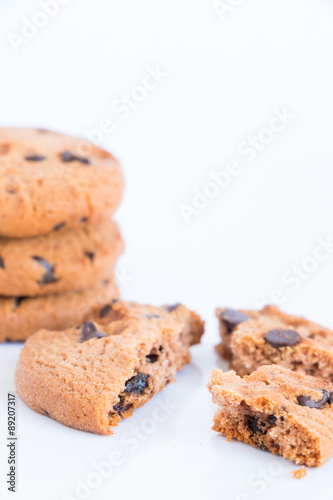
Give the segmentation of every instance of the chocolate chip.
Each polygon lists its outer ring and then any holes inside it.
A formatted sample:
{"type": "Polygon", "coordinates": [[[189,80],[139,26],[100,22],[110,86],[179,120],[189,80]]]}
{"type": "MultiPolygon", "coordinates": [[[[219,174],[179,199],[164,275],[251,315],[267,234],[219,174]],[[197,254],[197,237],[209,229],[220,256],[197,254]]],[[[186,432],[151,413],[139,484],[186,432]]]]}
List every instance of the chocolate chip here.
{"type": "Polygon", "coordinates": [[[113,406],[113,410],[114,410],[120,414],[126,411],[130,408],[131,408],[132,404],[129,403],[125,404],[125,398],[122,396],[120,396],[120,400],[117,404],[113,406]]]}
{"type": "Polygon", "coordinates": [[[272,347],[277,348],[297,345],[299,343],[303,340],[300,335],[297,331],[289,329],[274,329],[276,330],[271,330],[266,333],[265,338],[266,342],[272,346],[272,347]]]}
{"type": "Polygon", "coordinates": [[[253,433],[263,433],[263,430],[260,424],[259,418],[254,416],[249,416],[251,417],[248,417],[246,424],[249,430],[253,433]]]}
{"type": "Polygon", "coordinates": [[[109,313],[111,311],[112,307],[110,304],[108,304],[104,306],[101,310],[99,314],[99,317],[102,318],[106,317],[109,313]]]}
{"type": "Polygon", "coordinates": [[[20,306],[22,302],[23,301],[27,298],[23,296],[20,297],[16,297],[14,300],[14,304],[16,308],[20,306]]]}
{"type": "Polygon", "coordinates": [[[153,363],[157,362],[159,357],[158,354],[152,353],[148,355],[147,354],[146,358],[149,363],[153,363]]]}
{"type": "Polygon", "coordinates": [[[57,231],[59,230],[65,226],[66,226],[66,222],[60,222],[62,223],[56,224],[53,228],[53,230],[57,231]]]}
{"type": "Polygon", "coordinates": [[[5,269],[4,261],[2,257],[0,255],[0,268],[5,269]]]}
{"type": "Polygon", "coordinates": [[[333,403],[333,392],[331,392],[329,396],[329,397],[328,401],[330,405],[331,404],[333,403]]]}
{"type": "Polygon", "coordinates": [[[54,276],[54,273],[55,267],[47,261],[41,257],[37,256],[32,256],[32,260],[33,259],[40,264],[46,269],[46,272],[38,282],[38,284],[43,285],[51,284],[56,282],[60,280],[54,276]]]}
{"type": "Polygon", "coordinates": [[[90,322],[85,323],[82,328],[82,332],[80,340],[81,344],[82,343],[89,340],[93,338],[102,338],[107,337],[107,335],[103,333],[98,331],[94,323],[90,321],[90,322]]]}
{"type": "Polygon", "coordinates": [[[27,156],[26,155],[25,160],[33,162],[38,162],[42,161],[47,157],[40,155],[29,155],[31,156],[27,156]]]}
{"type": "Polygon", "coordinates": [[[181,304],[179,303],[175,303],[177,304],[167,306],[167,308],[168,312],[172,312],[178,308],[181,304]]]}
{"type": "Polygon", "coordinates": [[[229,308],[226,308],[221,312],[219,316],[221,320],[225,325],[227,327],[228,333],[231,333],[233,329],[241,323],[250,319],[250,316],[247,315],[238,310],[233,309],[229,308]]]}
{"type": "Polygon", "coordinates": [[[83,253],[85,254],[85,256],[89,258],[90,262],[93,263],[95,255],[95,254],[96,253],[87,251],[83,253]]]}
{"type": "Polygon", "coordinates": [[[147,314],[145,315],[148,319],[155,318],[161,318],[161,316],[156,314],[147,314]]]}
{"type": "Polygon", "coordinates": [[[254,434],[266,434],[268,430],[272,427],[276,425],[277,420],[276,416],[272,414],[265,417],[265,420],[257,416],[253,415],[251,415],[247,418],[246,425],[250,431],[254,434]]]}
{"type": "Polygon", "coordinates": [[[312,408],[321,409],[329,400],[330,396],[326,389],[320,389],[323,395],[321,400],[317,401],[316,401],[310,398],[312,397],[301,395],[297,397],[298,403],[302,406],[306,406],[312,408]]]}
{"type": "Polygon", "coordinates": [[[63,162],[71,162],[76,160],[76,156],[69,151],[63,151],[65,152],[61,153],[61,158],[63,162]]]}
{"type": "Polygon", "coordinates": [[[125,385],[125,389],[124,392],[127,393],[134,393],[140,395],[141,395],[144,390],[147,386],[148,385],[147,381],[149,377],[149,375],[139,372],[137,372],[137,374],[128,380],[125,385]]]}
{"type": "Polygon", "coordinates": [[[273,426],[275,425],[277,421],[277,417],[274,415],[272,414],[268,416],[268,420],[271,425],[273,426]]]}
{"type": "Polygon", "coordinates": [[[44,409],[42,409],[46,416],[47,415],[49,418],[50,416],[50,414],[44,409]]]}
{"type": "Polygon", "coordinates": [[[88,221],[88,217],[81,217],[80,222],[84,223],[88,221]]]}
{"type": "Polygon", "coordinates": [[[90,160],[87,158],[81,157],[73,154],[72,152],[68,151],[63,151],[65,152],[61,153],[61,160],[66,163],[77,161],[84,164],[90,164],[90,160]]]}

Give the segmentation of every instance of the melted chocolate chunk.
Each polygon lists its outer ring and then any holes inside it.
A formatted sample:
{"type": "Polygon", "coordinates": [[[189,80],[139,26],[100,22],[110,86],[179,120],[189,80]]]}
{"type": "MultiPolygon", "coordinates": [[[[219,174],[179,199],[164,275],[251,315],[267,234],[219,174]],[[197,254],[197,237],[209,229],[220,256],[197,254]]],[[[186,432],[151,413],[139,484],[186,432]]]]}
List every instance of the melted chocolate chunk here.
{"type": "Polygon", "coordinates": [[[80,222],[84,223],[88,221],[88,217],[81,217],[80,222]]]}
{"type": "Polygon", "coordinates": [[[298,403],[302,406],[306,406],[312,408],[320,409],[324,407],[324,406],[329,400],[330,396],[326,389],[319,389],[322,393],[322,399],[318,401],[311,399],[311,397],[307,396],[301,395],[297,397],[298,403]]]}
{"type": "Polygon", "coordinates": [[[99,317],[102,318],[106,317],[109,313],[111,311],[112,307],[110,304],[106,304],[101,310],[99,314],[99,317]]]}
{"type": "Polygon", "coordinates": [[[134,393],[140,395],[141,395],[148,385],[147,380],[148,382],[149,375],[139,372],[137,372],[137,374],[128,380],[125,385],[125,389],[124,392],[127,393],[134,393]]]}
{"type": "Polygon", "coordinates": [[[248,417],[246,424],[248,428],[251,432],[255,434],[258,433],[262,434],[264,431],[265,424],[263,424],[258,417],[253,416],[249,416],[251,417],[248,417]]]}
{"type": "Polygon", "coordinates": [[[0,268],[5,269],[4,261],[2,257],[0,255],[0,268]]]}
{"type": "Polygon", "coordinates": [[[107,335],[103,333],[98,331],[94,323],[90,321],[90,322],[85,323],[82,328],[82,332],[80,340],[81,344],[82,343],[89,340],[93,338],[102,338],[107,337],[107,335]]]}
{"type": "Polygon", "coordinates": [[[31,156],[26,156],[25,159],[26,161],[37,162],[44,161],[42,160],[46,159],[46,157],[41,155],[29,155],[31,156]]]}
{"type": "Polygon", "coordinates": [[[161,318],[161,316],[156,314],[148,314],[144,315],[149,319],[152,318],[161,318]]]}
{"type": "Polygon", "coordinates": [[[172,312],[178,308],[181,304],[179,303],[175,303],[177,304],[167,306],[167,310],[168,312],[172,312]]]}
{"type": "Polygon", "coordinates": [[[44,409],[42,409],[46,416],[47,415],[49,418],[50,416],[50,414],[44,409]]]}
{"type": "Polygon", "coordinates": [[[153,363],[157,362],[159,357],[159,355],[155,353],[150,353],[152,354],[147,355],[146,358],[148,362],[153,363]]]}
{"type": "Polygon", "coordinates": [[[277,419],[274,414],[270,414],[272,415],[264,416],[264,418],[260,418],[259,416],[251,415],[247,418],[246,425],[250,431],[254,434],[264,435],[272,427],[276,425],[277,419]]]}
{"type": "Polygon", "coordinates": [[[89,258],[90,262],[93,263],[95,255],[95,252],[91,252],[87,251],[83,253],[85,254],[85,256],[89,258]]]}
{"type": "Polygon", "coordinates": [[[329,397],[328,401],[330,405],[331,404],[333,403],[333,392],[331,392],[329,396],[329,397]]]}
{"type": "Polygon", "coordinates": [[[69,151],[63,151],[65,152],[61,153],[61,160],[66,163],[71,163],[69,162],[77,161],[84,164],[90,164],[90,160],[87,158],[78,156],[69,151]]]}
{"type": "Polygon", "coordinates": [[[60,222],[62,223],[56,224],[53,228],[53,230],[57,231],[59,230],[65,226],[66,226],[66,222],[60,222]]]}
{"type": "Polygon", "coordinates": [[[120,400],[117,404],[113,406],[113,410],[114,410],[120,414],[126,411],[133,405],[129,404],[131,403],[125,404],[125,398],[122,396],[120,396],[120,400]]]}
{"type": "Polygon", "coordinates": [[[247,315],[237,310],[229,308],[226,308],[221,312],[219,316],[221,320],[225,325],[227,327],[228,333],[231,333],[233,329],[241,323],[250,319],[250,316],[247,315]]]}
{"type": "Polygon", "coordinates": [[[45,268],[46,272],[41,278],[42,279],[38,280],[38,284],[43,285],[51,284],[56,282],[59,281],[59,278],[56,278],[54,275],[55,266],[51,264],[47,261],[41,257],[37,256],[32,256],[32,259],[39,263],[40,264],[45,268]]]}
{"type": "Polygon", "coordinates": [[[266,333],[265,338],[266,342],[272,346],[272,347],[277,348],[297,345],[299,343],[303,340],[300,335],[297,331],[289,329],[274,329],[276,330],[271,330],[266,333]]]}
{"type": "Polygon", "coordinates": [[[14,304],[16,308],[20,306],[22,302],[23,301],[27,298],[24,296],[20,296],[22,297],[16,297],[14,300],[14,304]]]}

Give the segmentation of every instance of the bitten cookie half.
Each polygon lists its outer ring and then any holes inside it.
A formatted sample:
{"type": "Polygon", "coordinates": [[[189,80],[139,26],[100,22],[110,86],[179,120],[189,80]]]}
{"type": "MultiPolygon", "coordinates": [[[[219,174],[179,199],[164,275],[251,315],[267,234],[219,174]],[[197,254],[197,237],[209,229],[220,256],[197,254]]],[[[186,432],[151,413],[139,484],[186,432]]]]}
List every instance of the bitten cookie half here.
{"type": "Polygon", "coordinates": [[[219,407],[215,415],[213,430],[225,435],[229,439],[233,438],[261,449],[280,455],[299,464],[310,466],[320,466],[333,456],[333,385],[328,381],[294,372],[280,366],[272,365],[262,367],[250,375],[242,379],[232,371],[224,373],[220,370],[213,370],[208,386],[213,396],[213,400],[219,407]]]}
{"type": "Polygon", "coordinates": [[[261,365],[277,364],[299,372],[327,379],[333,382],[333,331],[329,329],[303,318],[284,313],[274,306],[266,306],[260,311],[242,311],[227,309],[221,309],[216,312],[219,319],[222,342],[217,348],[218,352],[231,360],[230,368],[235,370],[237,374],[241,376],[249,374],[261,365]]]}
{"type": "Polygon", "coordinates": [[[84,227],[73,229],[65,229],[42,236],[23,239],[10,239],[0,238],[0,295],[7,296],[35,296],[66,292],[72,290],[81,291],[89,288],[105,278],[111,277],[117,260],[123,251],[124,245],[117,223],[112,220],[107,220],[95,225],[88,225],[84,227]]]}
{"type": "Polygon", "coordinates": [[[127,418],[132,414],[134,409],[143,405],[155,394],[175,379],[176,372],[190,362],[189,346],[200,342],[203,331],[203,323],[197,314],[180,305],[160,307],[146,306],[114,300],[96,308],[95,315],[104,325],[90,321],[79,327],[60,332],[42,330],[30,337],[21,352],[16,374],[16,382],[19,395],[33,410],[48,416],[70,427],[99,434],[110,434],[112,427],[117,425],[121,418],[127,418]]]}
{"type": "Polygon", "coordinates": [[[46,234],[61,227],[71,228],[79,227],[87,223],[95,224],[110,217],[120,204],[123,191],[123,175],[119,164],[115,158],[109,153],[83,139],[75,138],[46,130],[15,128],[0,128],[0,236],[21,238],[46,234]]]}
{"type": "Polygon", "coordinates": [[[58,330],[62,330],[79,325],[93,315],[96,307],[104,305],[106,301],[119,297],[119,291],[112,278],[84,292],[67,292],[63,294],[51,295],[33,298],[27,297],[5,298],[0,296],[0,315],[1,319],[0,334],[0,342],[20,342],[24,341],[32,334],[41,329],[58,330]]]}

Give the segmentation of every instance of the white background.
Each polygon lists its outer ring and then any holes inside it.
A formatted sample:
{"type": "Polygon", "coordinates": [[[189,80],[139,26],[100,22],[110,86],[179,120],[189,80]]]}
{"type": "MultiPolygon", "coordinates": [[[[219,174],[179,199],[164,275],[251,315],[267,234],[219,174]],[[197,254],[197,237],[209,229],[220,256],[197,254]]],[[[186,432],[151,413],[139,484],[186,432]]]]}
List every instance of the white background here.
{"type": "Polygon", "coordinates": [[[288,473],[298,468],[295,464],[236,442],[230,443],[210,430],[214,409],[206,385],[211,368],[228,366],[217,359],[212,346],[219,341],[214,311],[217,305],[252,308],[277,296],[283,309],[333,326],[332,295],[333,254],[321,261],[311,259],[320,238],[332,238],[332,123],[333,107],[332,88],[333,8],[330,0],[245,0],[219,17],[211,2],[202,0],[71,0],[15,51],[7,35],[20,35],[24,23],[41,10],[37,0],[0,0],[0,104],[1,122],[5,125],[46,127],[77,135],[98,127],[103,118],[114,121],[114,131],[103,136],[103,144],[121,160],[126,178],[126,192],[117,216],[127,244],[117,272],[131,276],[124,284],[123,297],[156,304],[182,302],[198,311],[208,321],[202,347],[193,348],[193,362],[180,373],[177,381],[128,420],[121,423],[113,436],[103,437],[72,430],[38,414],[18,402],[18,493],[6,493],[6,392],[14,390],[14,372],[21,345],[3,345],[0,350],[0,499],[29,500],[88,498],[95,500],[159,499],[192,500],[200,499],[243,500],[292,498],[307,495],[331,500],[333,462],[309,472],[301,482],[288,473]],[[204,190],[210,180],[210,173],[225,169],[229,161],[238,161],[239,173],[186,224],[179,207],[183,204],[191,205],[195,189],[204,190]],[[113,104],[141,84],[149,68],[157,67],[168,75],[124,118],[112,109],[113,104]],[[238,148],[251,136],[269,137],[261,130],[269,124],[276,108],[294,115],[289,124],[249,160],[238,148]],[[75,491],[79,480],[87,483],[96,463],[102,463],[116,449],[124,459],[98,487],[79,496],[75,491]],[[163,423],[156,424],[152,417],[157,404],[170,400],[174,407],[163,423]],[[287,284],[293,265],[301,266],[304,278],[287,284]],[[137,428],[141,429],[141,438],[132,438],[137,428]]]}

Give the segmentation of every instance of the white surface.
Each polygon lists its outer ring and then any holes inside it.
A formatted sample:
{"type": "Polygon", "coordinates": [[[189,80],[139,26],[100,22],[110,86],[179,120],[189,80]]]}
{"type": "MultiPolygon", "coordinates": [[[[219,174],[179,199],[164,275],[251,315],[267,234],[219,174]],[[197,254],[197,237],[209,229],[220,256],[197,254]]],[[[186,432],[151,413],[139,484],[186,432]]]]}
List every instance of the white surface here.
{"type": "MultiPolygon", "coordinates": [[[[103,463],[114,449],[120,452],[124,460],[102,484],[85,497],[93,500],[154,499],[194,500],[198,499],[249,500],[290,498],[307,495],[331,500],[332,461],[318,470],[309,470],[306,478],[297,482],[288,472],[298,467],[282,459],[235,442],[230,443],[210,430],[214,408],[205,386],[211,369],[222,365],[212,350],[219,337],[213,309],[218,305],[254,308],[258,301],[267,301],[275,288],[283,291],[283,309],[307,316],[324,324],[333,325],[332,294],[333,255],[329,255],[293,289],[282,276],[314,253],[318,238],[333,237],[332,220],[332,82],[333,7],[329,0],[243,1],[220,21],[209,0],[147,1],[71,0],[16,54],[7,38],[8,32],[20,33],[23,17],[30,19],[40,8],[37,1],[0,1],[1,64],[0,95],[1,120],[4,124],[45,126],[78,135],[97,127],[105,117],[115,122],[115,130],[104,137],[103,144],[121,159],[126,177],[126,193],[117,217],[128,245],[118,269],[133,277],[124,288],[123,297],[156,304],[180,301],[197,310],[208,322],[202,347],[193,348],[193,363],[181,372],[176,382],[117,428],[114,436],[101,437],[69,429],[18,404],[18,490],[14,497],[19,500],[85,498],[74,493],[78,480],[87,481],[94,469],[93,462],[103,463]],[[242,172],[198,215],[185,224],[178,205],[190,202],[195,188],[202,190],[210,179],[209,172],[224,169],[229,161],[238,160],[242,172]],[[274,114],[273,108],[285,108],[296,117],[251,161],[237,151],[240,144],[266,126],[274,114]],[[159,67],[169,75],[124,119],[110,108],[113,102],[142,82],[149,68],[159,67]],[[158,400],[178,405],[162,423],[152,420],[158,400]],[[139,428],[145,429],[136,446],[127,440],[139,428]]],[[[12,493],[7,493],[3,474],[6,470],[6,392],[14,390],[14,371],[20,349],[19,345],[3,345],[0,350],[0,464],[0,499],[14,498],[12,493]]]]}

